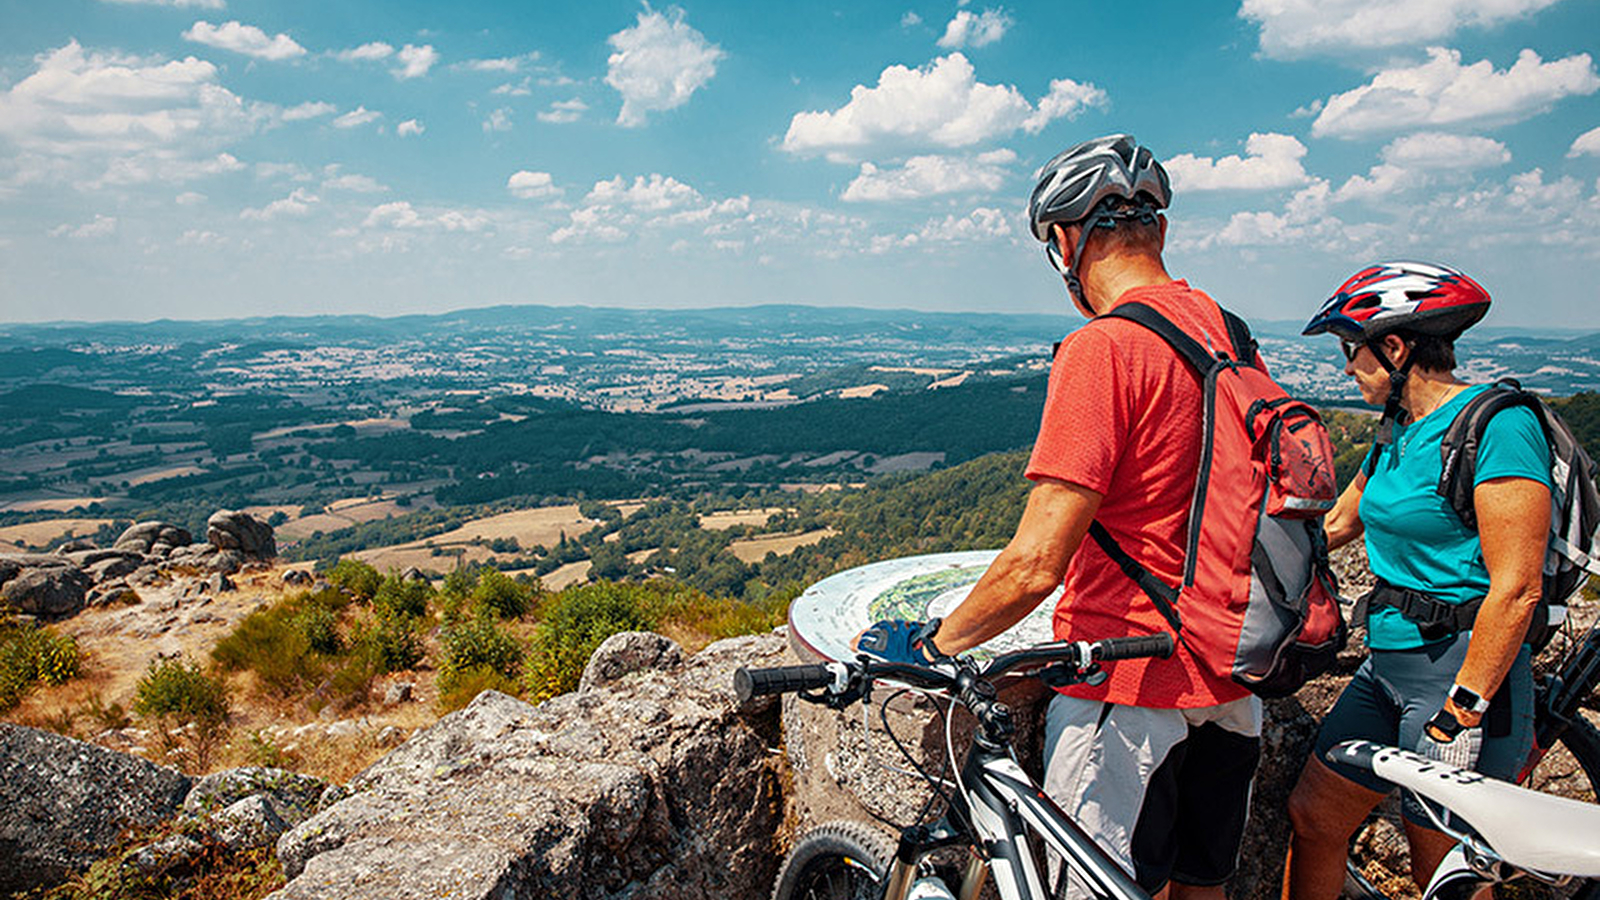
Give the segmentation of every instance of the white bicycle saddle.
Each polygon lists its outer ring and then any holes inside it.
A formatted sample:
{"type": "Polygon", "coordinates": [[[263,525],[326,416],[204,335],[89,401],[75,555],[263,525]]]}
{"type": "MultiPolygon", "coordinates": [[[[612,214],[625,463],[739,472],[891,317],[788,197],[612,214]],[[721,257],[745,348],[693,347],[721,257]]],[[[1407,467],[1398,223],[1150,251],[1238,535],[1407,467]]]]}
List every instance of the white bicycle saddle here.
{"type": "Polygon", "coordinates": [[[1592,878],[1600,877],[1600,805],[1539,793],[1468,770],[1456,768],[1395,747],[1359,740],[1340,743],[1327,752],[1329,760],[1368,770],[1382,778],[1439,803],[1461,817],[1502,858],[1516,867],[1547,873],[1592,878]]]}

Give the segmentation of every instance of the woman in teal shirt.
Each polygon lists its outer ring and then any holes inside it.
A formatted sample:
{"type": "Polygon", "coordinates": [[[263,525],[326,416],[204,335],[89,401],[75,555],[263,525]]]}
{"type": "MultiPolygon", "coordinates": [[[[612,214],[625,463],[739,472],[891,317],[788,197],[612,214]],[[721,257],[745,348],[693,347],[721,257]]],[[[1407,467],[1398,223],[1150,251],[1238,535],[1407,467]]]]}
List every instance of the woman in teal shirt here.
{"type": "MultiPolygon", "coordinates": [[[[1415,748],[1426,756],[1512,780],[1532,741],[1532,680],[1524,637],[1540,598],[1541,568],[1549,529],[1550,465],[1548,445],[1535,415],[1525,408],[1509,409],[1491,418],[1479,447],[1472,499],[1479,527],[1467,528],[1437,488],[1442,468],[1440,440],[1457,413],[1488,386],[1466,384],[1455,377],[1454,340],[1486,313],[1491,299],[1481,286],[1455,269],[1426,263],[1396,262],[1369,266],[1347,280],[1308,325],[1305,334],[1337,334],[1364,401],[1384,407],[1378,438],[1363,469],[1341,496],[1326,522],[1330,548],[1363,536],[1379,588],[1366,599],[1368,656],[1322,724],[1315,747],[1289,802],[1294,832],[1284,878],[1289,900],[1332,900],[1342,888],[1347,841],[1388,788],[1369,774],[1324,763],[1323,752],[1340,741],[1361,738],[1415,748]]],[[[1403,804],[1414,879],[1422,886],[1453,843],[1409,800],[1403,804]]]]}

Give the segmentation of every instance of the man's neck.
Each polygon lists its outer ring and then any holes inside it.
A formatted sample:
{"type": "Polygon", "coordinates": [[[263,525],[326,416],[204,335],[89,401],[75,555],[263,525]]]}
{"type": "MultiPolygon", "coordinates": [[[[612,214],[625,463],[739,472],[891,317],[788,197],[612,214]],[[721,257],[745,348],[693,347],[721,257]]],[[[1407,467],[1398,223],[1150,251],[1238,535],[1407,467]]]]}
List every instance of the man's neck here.
{"type": "Polygon", "coordinates": [[[1165,285],[1173,281],[1159,257],[1140,254],[1121,254],[1098,260],[1084,268],[1083,282],[1088,301],[1096,314],[1105,313],[1128,291],[1136,288],[1165,285]]]}

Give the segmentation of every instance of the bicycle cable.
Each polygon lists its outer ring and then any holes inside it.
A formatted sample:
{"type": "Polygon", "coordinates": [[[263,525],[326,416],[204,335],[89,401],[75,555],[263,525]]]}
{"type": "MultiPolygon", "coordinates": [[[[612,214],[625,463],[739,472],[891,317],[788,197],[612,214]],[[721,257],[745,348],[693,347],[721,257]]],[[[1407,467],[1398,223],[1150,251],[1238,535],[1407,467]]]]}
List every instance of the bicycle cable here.
{"type": "MultiPolygon", "coordinates": [[[[932,792],[916,815],[915,820],[920,821],[927,815],[935,799],[942,799],[948,807],[953,808],[950,796],[945,792],[946,776],[951,770],[949,760],[945,761],[944,770],[938,778],[933,777],[916,759],[890,726],[886,714],[888,705],[902,695],[915,693],[924,697],[945,725],[948,733],[950,718],[938,705],[930,691],[904,687],[887,694],[879,705],[878,712],[882,729],[911,768],[907,769],[883,763],[872,750],[869,703],[862,703],[863,721],[863,735],[868,757],[876,767],[885,771],[919,779],[928,785],[932,792]]],[[[875,820],[896,830],[903,830],[906,826],[893,821],[863,803],[861,807],[875,820]]]]}

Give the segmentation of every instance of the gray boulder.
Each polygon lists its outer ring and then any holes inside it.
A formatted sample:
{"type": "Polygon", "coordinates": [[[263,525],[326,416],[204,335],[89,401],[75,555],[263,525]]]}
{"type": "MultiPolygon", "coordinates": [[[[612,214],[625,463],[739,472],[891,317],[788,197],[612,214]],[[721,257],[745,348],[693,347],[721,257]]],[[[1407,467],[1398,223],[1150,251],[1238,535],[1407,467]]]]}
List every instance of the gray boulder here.
{"type": "Polygon", "coordinates": [[[283,582],[286,586],[303,587],[308,587],[313,583],[314,579],[310,573],[302,569],[289,569],[283,573],[283,582]]]}
{"type": "Polygon", "coordinates": [[[0,893],[21,891],[57,883],[102,857],[125,828],[150,826],[172,817],[191,785],[188,776],[144,760],[45,731],[0,722],[0,893]]]}
{"type": "Polygon", "coordinates": [[[75,538],[64,543],[56,548],[54,552],[62,555],[66,555],[79,552],[96,550],[97,546],[93,540],[86,538],[75,538]]]}
{"type": "Polygon", "coordinates": [[[207,520],[207,541],[219,549],[239,551],[246,559],[264,560],[276,557],[277,551],[272,527],[246,513],[220,509],[207,520]]]}
{"type": "Polygon", "coordinates": [[[68,558],[52,554],[0,554],[0,606],[9,606],[19,612],[45,619],[54,619],[70,616],[83,609],[86,603],[86,593],[92,583],[89,576],[68,558]]]}
{"type": "Polygon", "coordinates": [[[266,767],[242,767],[210,774],[197,781],[184,801],[183,810],[189,816],[202,816],[220,811],[251,796],[263,796],[271,805],[275,814],[292,826],[303,821],[317,810],[319,800],[328,784],[319,778],[282,769],[266,767]]]}
{"type": "Polygon", "coordinates": [[[204,851],[204,846],[194,839],[182,834],[173,834],[140,848],[132,853],[126,861],[144,876],[157,876],[167,874],[178,874],[190,870],[194,862],[204,851]]]}
{"type": "Polygon", "coordinates": [[[652,632],[623,632],[611,636],[602,642],[591,656],[580,679],[579,692],[586,692],[615,682],[627,675],[637,672],[660,672],[678,669],[683,663],[681,648],[672,640],[652,632]]]}
{"type": "MultiPolygon", "coordinates": [[[[158,545],[165,551],[192,543],[192,536],[187,530],[173,524],[156,521],[148,521],[134,524],[124,531],[114,544],[114,548],[120,550],[129,550],[142,554],[151,554],[158,545]]],[[[164,556],[164,552],[157,554],[164,556]]]]}
{"type": "Polygon", "coordinates": [[[730,683],[735,666],[776,664],[784,650],[781,635],[719,641],[679,668],[630,681],[619,690],[567,694],[535,707],[491,690],[410,740],[352,780],[350,796],[283,835],[276,848],[290,882],[272,897],[278,900],[309,898],[538,897],[687,900],[764,896],[770,889],[778,861],[772,841],[782,819],[778,780],[769,760],[768,736],[775,721],[752,719],[736,709],[730,683]]]}
{"type": "Polygon", "coordinates": [[[219,845],[228,850],[235,852],[273,845],[290,826],[275,812],[273,804],[264,794],[256,794],[238,801],[211,817],[208,822],[219,845]]]}
{"type": "Polygon", "coordinates": [[[84,571],[95,585],[122,578],[133,573],[143,564],[142,557],[130,554],[117,553],[97,560],[85,566],[84,571]]]}

